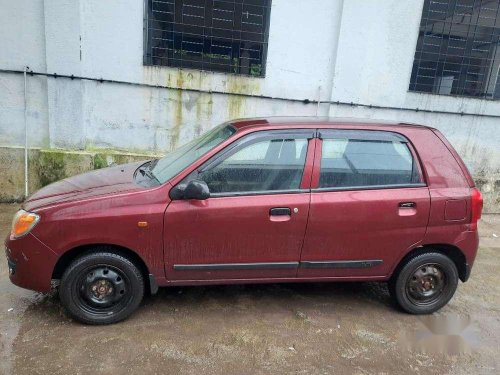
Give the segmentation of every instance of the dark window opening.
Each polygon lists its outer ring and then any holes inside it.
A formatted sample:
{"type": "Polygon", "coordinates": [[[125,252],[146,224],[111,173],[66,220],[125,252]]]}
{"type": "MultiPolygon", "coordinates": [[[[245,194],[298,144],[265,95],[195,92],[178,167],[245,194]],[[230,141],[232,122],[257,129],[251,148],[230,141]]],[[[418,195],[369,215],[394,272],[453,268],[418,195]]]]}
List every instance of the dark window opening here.
{"type": "Polygon", "coordinates": [[[494,99],[500,98],[500,82],[498,78],[500,65],[500,0],[425,0],[420,27],[409,89],[410,91],[425,92],[444,95],[454,95],[494,99]]]}
{"type": "Polygon", "coordinates": [[[145,41],[145,65],[160,65],[263,77],[265,72],[271,4],[271,0],[146,0],[145,41]]]}

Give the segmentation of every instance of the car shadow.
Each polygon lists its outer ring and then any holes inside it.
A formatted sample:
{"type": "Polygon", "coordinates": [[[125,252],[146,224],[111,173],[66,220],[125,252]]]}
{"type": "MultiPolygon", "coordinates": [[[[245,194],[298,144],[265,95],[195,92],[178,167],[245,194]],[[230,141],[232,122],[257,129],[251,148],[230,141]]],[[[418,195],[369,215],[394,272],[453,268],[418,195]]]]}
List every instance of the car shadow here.
{"type": "Polygon", "coordinates": [[[264,310],[270,306],[280,305],[297,308],[315,306],[335,305],[338,310],[344,307],[348,309],[352,305],[384,309],[394,308],[386,283],[378,282],[336,282],[334,283],[303,283],[253,284],[169,287],[160,288],[157,294],[145,297],[142,308],[146,309],[161,304],[169,303],[178,308],[201,307],[212,304],[224,306],[236,306],[240,303],[252,304],[254,309],[260,309],[264,310]]]}

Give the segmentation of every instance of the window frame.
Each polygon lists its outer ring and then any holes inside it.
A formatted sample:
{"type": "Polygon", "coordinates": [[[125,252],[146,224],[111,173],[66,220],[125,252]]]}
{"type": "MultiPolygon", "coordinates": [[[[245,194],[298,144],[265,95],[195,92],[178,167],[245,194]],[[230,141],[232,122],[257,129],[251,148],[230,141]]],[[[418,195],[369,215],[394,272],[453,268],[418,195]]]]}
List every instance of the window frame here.
{"type": "Polygon", "coordinates": [[[421,161],[414,147],[408,139],[400,133],[382,130],[337,129],[319,129],[319,142],[315,157],[314,173],[316,176],[314,186],[311,187],[311,192],[325,192],[379,190],[389,189],[412,188],[427,187],[427,185],[421,161]],[[417,183],[397,184],[374,185],[356,186],[328,187],[319,187],[319,183],[321,174],[321,165],[323,149],[323,139],[342,139],[337,136],[341,134],[354,134],[355,138],[347,138],[365,141],[397,141],[403,143],[407,146],[416,168],[421,182],[417,183]]]}
{"type": "MultiPolygon", "coordinates": [[[[269,45],[270,27],[270,23],[272,7],[272,0],[269,0],[269,6],[261,6],[267,8],[267,17],[264,17],[262,28],[263,41],[257,43],[260,45],[261,49],[260,63],[261,65],[259,74],[251,74],[251,66],[249,69],[249,73],[242,73],[234,70],[233,64],[229,64],[230,70],[226,71],[222,69],[211,69],[209,66],[212,62],[202,62],[200,67],[186,67],[173,64],[154,64],[152,53],[153,48],[150,33],[150,22],[151,14],[153,11],[151,0],[143,0],[143,66],[150,66],[163,67],[177,69],[198,71],[249,77],[256,78],[265,78],[266,76],[268,51],[269,45]]],[[[242,57],[238,57],[238,64],[239,64],[242,57]]],[[[240,56],[241,46],[237,54],[240,56]]],[[[246,40],[240,39],[240,44],[246,40]]],[[[247,5],[253,6],[251,3],[247,5]]],[[[235,28],[231,30],[234,32],[235,28]]]]}
{"type": "Polygon", "coordinates": [[[290,194],[301,193],[306,193],[310,192],[309,180],[307,183],[308,188],[303,188],[305,179],[310,178],[306,172],[308,165],[308,156],[314,146],[310,140],[315,138],[315,129],[288,129],[284,130],[272,130],[258,131],[244,136],[236,140],[225,148],[214,155],[181,180],[177,185],[182,184],[186,184],[193,180],[198,179],[200,174],[214,168],[243,148],[258,142],[265,140],[279,139],[283,138],[290,139],[307,139],[307,148],[302,173],[301,181],[298,189],[274,190],[265,190],[236,192],[210,193],[210,199],[215,198],[262,195],[290,194]]]}
{"type": "Polygon", "coordinates": [[[425,0],[422,8],[412,62],[412,67],[407,91],[411,93],[435,95],[484,100],[500,100],[496,90],[500,85],[500,79],[494,70],[498,70],[498,59],[499,43],[494,40],[499,36],[495,29],[497,24],[500,20],[500,5],[496,4],[496,9],[485,6],[480,2],[471,6],[450,1],[440,2],[425,0]],[[451,92],[439,92],[441,85],[437,79],[448,76],[454,77],[451,86],[442,85],[451,92]],[[475,42],[481,45],[491,45],[487,56],[479,56],[474,54],[483,52],[474,47],[475,42]],[[485,11],[495,13],[494,17],[480,16],[485,11]],[[463,46],[451,45],[450,40],[457,40],[463,46]],[[434,17],[436,13],[446,14],[445,18],[434,17]],[[467,29],[462,32],[451,29],[462,27],[467,29]],[[464,54],[454,54],[459,49],[464,49],[464,54]],[[456,15],[461,17],[462,21],[453,21],[456,15]],[[471,8],[472,12],[461,10],[459,8],[471,8]],[[487,24],[484,19],[493,20],[493,24],[487,24]],[[433,79],[432,83],[425,83],[426,78],[433,79]],[[483,35],[486,40],[476,39],[479,35],[483,35]],[[434,29],[434,25],[442,24],[441,28],[434,29]],[[435,54],[435,59],[424,57],[435,54]],[[429,63],[435,67],[426,67],[425,63],[429,63]],[[446,9],[437,10],[442,6],[446,9]],[[439,43],[434,38],[440,38],[439,43]],[[472,82],[475,87],[469,87],[472,82]],[[470,76],[477,76],[475,80],[470,76]],[[451,73],[446,76],[444,72],[451,73]],[[473,68],[478,68],[476,73],[473,68]],[[448,66],[459,66],[454,68],[448,66]],[[468,22],[464,20],[470,18],[468,22]]]}

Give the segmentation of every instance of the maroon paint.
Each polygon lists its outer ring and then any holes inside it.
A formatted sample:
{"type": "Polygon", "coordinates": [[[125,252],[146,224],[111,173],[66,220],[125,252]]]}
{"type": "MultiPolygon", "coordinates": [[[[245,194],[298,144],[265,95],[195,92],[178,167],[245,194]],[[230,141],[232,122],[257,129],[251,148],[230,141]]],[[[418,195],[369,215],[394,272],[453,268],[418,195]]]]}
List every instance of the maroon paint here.
{"type": "Polygon", "coordinates": [[[299,276],[307,277],[360,276],[387,276],[396,258],[421,242],[425,234],[429,214],[430,202],[428,188],[410,188],[354,191],[312,192],[310,214],[304,246],[301,257],[301,261],[383,260],[383,264],[370,268],[355,268],[299,269],[299,276]],[[413,213],[411,208],[398,208],[399,202],[411,201],[416,203],[416,208],[413,213]]]}
{"type": "Polygon", "coordinates": [[[100,170],[69,178],[39,190],[24,203],[23,208],[41,215],[40,223],[27,236],[14,240],[7,238],[8,256],[17,263],[17,271],[10,279],[19,286],[40,291],[48,291],[54,266],[64,254],[82,246],[105,244],[127,248],[140,256],[159,285],[176,284],[207,284],[290,281],[341,280],[386,280],[404,255],[416,247],[428,244],[447,244],[459,247],[472,267],[478,246],[477,227],[474,222],[480,215],[481,202],[470,175],[459,157],[440,133],[433,129],[408,124],[371,124],[328,121],[261,119],[237,121],[233,124],[237,131],[232,137],[201,158],[166,184],[153,188],[144,188],[133,183],[133,173],[141,163],[136,163],[100,170]],[[318,129],[325,128],[377,130],[398,132],[410,140],[412,152],[420,162],[426,187],[327,192],[313,191],[318,187],[322,140],[314,138],[309,143],[301,189],[314,189],[300,193],[233,197],[216,197],[203,201],[169,201],[169,190],[201,164],[239,138],[253,132],[286,128],[293,129],[318,129]],[[362,260],[381,259],[384,263],[371,268],[347,269],[302,269],[204,270],[174,271],[172,264],[292,262],[322,260],[362,260]],[[286,217],[271,217],[268,210],[274,207],[298,208],[298,212],[286,217]],[[400,201],[415,201],[416,208],[398,208],[400,201]],[[138,221],[147,221],[147,227],[138,227],[138,221]]]}
{"type": "Polygon", "coordinates": [[[310,194],[307,193],[214,198],[203,201],[178,200],[171,203],[166,211],[165,220],[165,256],[167,279],[201,280],[215,278],[248,278],[293,277],[296,273],[296,269],[221,270],[215,271],[173,271],[172,266],[178,264],[295,262],[299,259],[308,216],[310,194]],[[273,207],[290,207],[298,209],[298,213],[278,217],[288,219],[284,221],[273,221],[268,211],[273,207]]]}

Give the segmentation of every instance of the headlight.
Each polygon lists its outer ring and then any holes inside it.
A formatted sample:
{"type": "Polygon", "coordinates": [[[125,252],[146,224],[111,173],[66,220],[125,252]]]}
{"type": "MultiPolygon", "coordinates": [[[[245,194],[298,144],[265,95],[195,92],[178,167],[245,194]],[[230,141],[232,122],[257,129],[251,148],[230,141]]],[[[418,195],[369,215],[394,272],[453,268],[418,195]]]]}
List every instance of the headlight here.
{"type": "Polygon", "coordinates": [[[19,210],[14,217],[12,225],[11,234],[11,239],[16,239],[21,237],[29,233],[35,226],[40,220],[40,216],[34,213],[31,213],[24,210],[19,210]]]}

